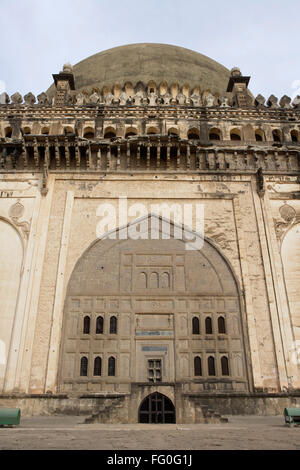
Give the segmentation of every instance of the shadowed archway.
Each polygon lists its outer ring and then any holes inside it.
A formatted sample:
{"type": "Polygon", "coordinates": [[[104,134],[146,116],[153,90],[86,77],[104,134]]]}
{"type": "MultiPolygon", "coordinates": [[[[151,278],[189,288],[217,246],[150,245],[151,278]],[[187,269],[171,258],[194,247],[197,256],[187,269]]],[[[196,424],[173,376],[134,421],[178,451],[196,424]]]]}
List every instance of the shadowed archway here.
{"type": "Polygon", "coordinates": [[[152,423],[158,424],[171,423],[175,423],[176,421],[175,407],[170,399],[164,395],[157,392],[154,392],[146,397],[142,402],[139,409],[139,423],[152,423]]]}

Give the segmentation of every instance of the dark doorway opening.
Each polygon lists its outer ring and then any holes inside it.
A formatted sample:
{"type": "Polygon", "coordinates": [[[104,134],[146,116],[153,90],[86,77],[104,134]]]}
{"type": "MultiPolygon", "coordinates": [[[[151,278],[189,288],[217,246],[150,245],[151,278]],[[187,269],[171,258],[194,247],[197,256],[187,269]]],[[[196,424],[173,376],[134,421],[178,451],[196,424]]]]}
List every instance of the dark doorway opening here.
{"type": "Polygon", "coordinates": [[[171,400],[165,396],[157,392],[155,392],[144,399],[141,404],[139,410],[139,423],[154,423],[158,424],[169,423],[176,423],[175,408],[171,400]]]}

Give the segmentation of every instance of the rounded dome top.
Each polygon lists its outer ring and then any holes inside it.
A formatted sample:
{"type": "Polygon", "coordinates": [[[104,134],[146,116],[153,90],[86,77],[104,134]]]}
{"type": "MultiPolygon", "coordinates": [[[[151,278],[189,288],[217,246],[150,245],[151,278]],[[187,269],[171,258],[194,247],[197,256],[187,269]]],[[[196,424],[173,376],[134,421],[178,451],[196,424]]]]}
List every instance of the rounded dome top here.
{"type": "MultiPolygon", "coordinates": [[[[131,82],[134,87],[140,81],[146,85],[153,80],[157,85],[165,80],[169,86],[174,83],[180,86],[188,84],[192,90],[196,85],[203,91],[208,90],[212,93],[225,94],[230,75],[230,71],[220,64],[206,56],[188,49],[172,45],[144,43],[146,44],[132,44],[113,48],[93,55],[76,64],[73,68],[76,91],[83,90],[91,91],[95,88],[102,90],[104,86],[111,87],[116,84],[122,86],[127,82],[131,82]]],[[[48,91],[51,95],[54,90],[53,86],[48,91]]]]}

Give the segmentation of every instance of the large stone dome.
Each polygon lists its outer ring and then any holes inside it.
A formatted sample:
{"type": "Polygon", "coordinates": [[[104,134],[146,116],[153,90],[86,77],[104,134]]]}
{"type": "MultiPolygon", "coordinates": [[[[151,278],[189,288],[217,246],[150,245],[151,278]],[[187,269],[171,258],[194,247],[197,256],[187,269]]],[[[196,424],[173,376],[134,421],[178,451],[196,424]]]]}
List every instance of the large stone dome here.
{"type": "MultiPolygon", "coordinates": [[[[201,91],[209,90],[213,93],[225,94],[230,75],[230,71],[220,64],[206,56],[188,49],[172,45],[144,43],[146,44],[132,44],[114,48],[93,55],[76,64],[73,68],[76,90],[85,90],[90,91],[95,88],[102,90],[104,86],[111,87],[116,84],[122,86],[127,82],[131,82],[134,87],[140,81],[147,85],[151,79],[158,85],[164,80],[169,85],[176,83],[180,86],[187,84],[192,88],[198,86],[201,91]]],[[[51,95],[54,91],[53,86],[48,91],[51,95]]]]}

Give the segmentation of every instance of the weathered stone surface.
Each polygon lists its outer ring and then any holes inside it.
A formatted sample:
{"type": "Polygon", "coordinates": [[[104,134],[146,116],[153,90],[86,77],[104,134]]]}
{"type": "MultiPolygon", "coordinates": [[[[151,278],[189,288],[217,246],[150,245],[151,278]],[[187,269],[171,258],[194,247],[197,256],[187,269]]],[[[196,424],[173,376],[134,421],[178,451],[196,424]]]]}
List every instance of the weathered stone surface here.
{"type": "MultiPolygon", "coordinates": [[[[190,79],[181,84],[182,77],[170,82],[162,75],[145,81],[141,73],[133,83],[125,79],[128,63],[116,64],[122,76],[109,86],[73,89],[72,70],[67,66],[60,75],[52,107],[45,93],[38,95],[38,105],[34,105],[34,97],[28,94],[22,107],[18,95],[8,107],[5,96],[0,119],[0,286],[3,312],[0,316],[0,394],[24,393],[23,404],[28,413],[99,413],[105,422],[138,422],[140,405],[158,393],[166,397],[177,422],[203,422],[206,418],[220,420],[220,414],[234,412],[274,413],[284,403],[291,403],[300,386],[299,367],[299,233],[300,213],[298,108],[285,96],[279,102],[272,94],[265,107],[265,99],[259,94],[254,105],[248,99],[248,79],[235,70],[230,78],[232,92],[198,86],[191,71],[190,79]],[[185,214],[187,205],[204,208],[204,245],[196,250],[188,250],[190,230],[195,230],[196,214],[182,219],[179,225],[185,232],[183,238],[176,238],[174,225],[180,213],[185,214]],[[125,235],[127,225],[138,238],[98,239],[101,204],[109,204],[113,233],[125,235]],[[158,237],[152,239],[148,214],[162,210],[157,204],[170,208],[164,218],[170,221],[171,232],[168,238],[162,222],[158,237]],[[140,204],[125,220],[126,209],[119,210],[119,196],[126,196],[128,206],[140,204]],[[145,215],[139,225],[132,223],[134,218],[145,215]],[[54,399],[59,390],[69,398],[54,399]]],[[[206,78],[215,73],[208,67],[206,78]]],[[[108,78],[116,72],[107,70],[108,78]]]]}

